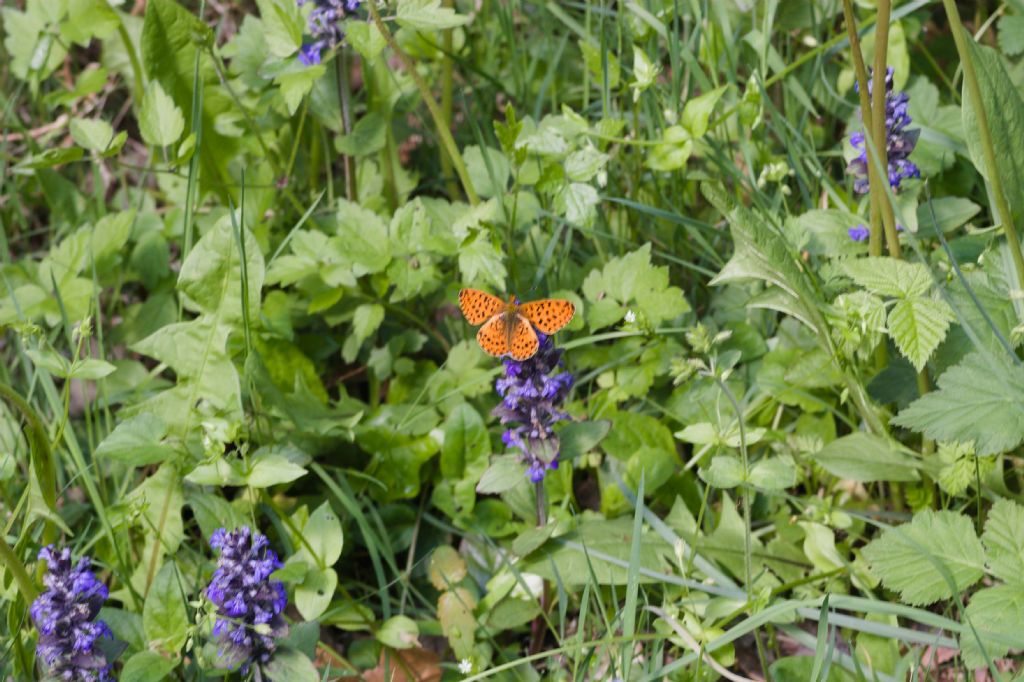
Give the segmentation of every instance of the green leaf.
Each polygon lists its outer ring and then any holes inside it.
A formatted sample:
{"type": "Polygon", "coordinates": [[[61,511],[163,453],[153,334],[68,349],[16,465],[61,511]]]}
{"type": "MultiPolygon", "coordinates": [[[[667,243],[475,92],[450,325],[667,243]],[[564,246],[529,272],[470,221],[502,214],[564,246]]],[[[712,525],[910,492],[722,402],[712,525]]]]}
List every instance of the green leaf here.
{"type": "Polygon", "coordinates": [[[444,590],[448,589],[465,578],[467,574],[466,562],[456,550],[448,545],[441,545],[432,552],[428,568],[428,578],[437,590],[444,590]]]}
{"type": "MultiPolygon", "coordinates": [[[[229,216],[224,216],[197,242],[181,267],[178,279],[178,290],[187,297],[188,307],[203,313],[216,314],[221,322],[239,321],[243,320],[242,305],[242,283],[239,245],[229,216]]],[[[248,316],[250,320],[258,318],[264,275],[264,261],[259,244],[249,230],[242,228],[245,242],[248,304],[248,316]]]]}
{"type": "Polygon", "coordinates": [[[693,139],[701,138],[707,131],[711,115],[715,106],[727,89],[727,86],[721,86],[689,100],[685,104],[680,119],[680,123],[688,132],[693,139]]]}
{"type": "Polygon", "coordinates": [[[758,488],[769,490],[781,490],[794,486],[797,481],[797,471],[792,461],[787,457],[776,456],[759,460],[751,468],[748,480],[750,484],[758,488]]]}
{"type": "Polygon", "coordinates": [[[910,523],[887,529],[863,549],[863,556],[869,561],[872,572],[879,576],[886,587],[899,593],[905,603],[922,606],[949,598],[974,584],[984,574],[984,550],[974,531],[971,519],[957,512],[925,510],[914,515],[910,523]]]}
{"type": "Polygon", "coordinates": [[[69,129],[74,142],[89,151],[98,152],[106,151],[114,139],[114,131],[110,124],[100,119],[86,119],[77,117],[70,120],[69,129]]]}
{"type": "Polygon", "coordinates": [[[95,455],[120,461],[133,466],[142,466],[173,458],[176,454],[173,448],[161,442],[168,432],[167,424],[157,415],[149,413],[141,413],[130,418],[119,424],[96,448],[95,455]]]}
{"type": "Polygon", "coordinates": [[[442,7],[441,0],[400,0],[397,9],[396,20],[399,25],[421,31],[432,31],[465,25],[470,21],[469,17],[457,14],[452,7],[442,7]]]}
{"type": "Polygon", "coordinates": [[[501,252],[491,240],[490,234],[486,231],[480,231],[460,248],[458,261],[463,281],[471,283],[475,286],[484,286],[488,283],[498,290],[504,290],[507,273],[501,252]]]}
{"type": "Polygon", "coordinates": [[[474,188],[481,197],[501,196],[506,190],[511,173],[511,165],[501,151],[488,147],[482,148],[476,145],[466,147],[463,151],[463,155],[469,177],[474,188]]]}
{"type": "Polygon", "coordinates": [[[1024,635],[1020,626],[1024,621],[1024,589],[1019,585],[1008,586],[1004,585],[982,589],[972,595],[963,615],[964,628],[960,638],[961,654],[968,669],[986,668],[989,660],[1003,658],[1011,650],[1024,648],[1024,635]],[[987,657],[978,641],[981,637],[987,657]],[[968,621],[978,636],[967,625],[968,621]]]}
{"type": "Polygon", "coordinates": [[[869,257],[846,260],[842,270],[858,284],[874,294],[902,298],[914,298],[922,296],[931,289],[932,281],[930,270],[922,263],[913,263],[889,257],[869,257]]]}
{"type": "Polygon", "coordinates": [[[254,460],[251,468],[245,478],[244,484],[254,488],[264,488],[290,482],[298,479],[307,473],[306,469],[292,462],[280,454],[271,454],[254,460]]]}
{"type": "Polygon", "coordinates": [[[301,584],[297,585],[295,589],[295,605],[302,617],[307,620],[314,620],[319,617],[325,612],[333,598],[338,580],[337,574],[333,568],[320,569],[315,567],[309,569],[306,573],[301,584]]]}
{"type": "Polygon", "coordinates": [[[394,649],[408,649],[418,645],[419,628],[413,620],[406,616],[399,615],[391,618],[384,622],[376,634],[376,639],[383,644],[394,649]]]}
{"type": "Polygon", "coordinates": [[[279,647],[274,654],[270,661],[262,666],[264,676],[267,680],[293,682],[319,682],[321,678],[319,673],[311,660],[299,651],[289,647],[279,647]]]}
{"type": "Polygon", "coordinates": [[[154,81],[147,88],[141,104],[141,110],[138,122],[140,132],[144,141],[149,145],[162,147],[171,145],[178,141],[184,131],[185,119],[180,109],[165,91],[158,81],[154,81]]]}
{"type": "Polygon", "coordinates": [[[740,485],[744,480],[742,463],[739,458],[733,455],[717,455],[711,461],[709,466],[699,471],[700,478],[713,487],[721,489],[729,489],[740,485]]]}
{"type": "Polygon", "coordinates": [[[305,66],[297,64],[290,69],[276,75],[273,82],[280,87],[280,93],[286,105],[289,115],[294,115],[305,96],[312,90],[315,83],[326,71],[326,67],[322,65],[305,66]]]}
{"type": "Polygon", "coordinates": [[[482,476],[476,488],[477,492],[483,494],[498,494],[514,488],[525,480],[525,467],[515,455],[505,455],[494,458],[482,476]]]}
{"type": "Polygon", "coordinates": [[[585,147],[569,154],[564,163],[566,176],[573,182],[590,182],[606,165],[610,157],[592,147],[585,147]]]}
{"type": "Polygon", "coordinates": [[[263,32],[271,55],[278,58],[285,58],[291,56],[300,48],[302,43],[303,21],[297,4],[291,0],[256,0],[263,26],[263,32]]]}
{"type": "Polygon", "coordinates": [[[450,644],[456,657],[460,659],[472,657],[475,638],[476,620],[472,612],[476,605],[476,599],[468,590],[460,586],[450,591],[444,591],[438,599],[437,614],[443,632],[450,644]]]}
{"type": "Polygon", "coordinates": [[[386,45],[386,41],[374,23],[361,20],[346,21],[346,40],[368,63],[372,64],[383,50],[386,45]]]}
{"type": "Polygon", "coordinates": [[[75,378],[87,380],[96,380],[108,376],[116,371],[116,367],[110,363],[96,358],[86,358],[75,361],[71,366],[68,374],[68,378],[75,378]]]}
{"type": "Polygon", "coordinates": [[[555,208],[565,217],[568,222],[578,226],[587,227],[592,225],[597,215],[597,206],[600,202],[600,198],[595,188],[589,184],[576,182],[572,182],[565,185],[555,198],[555,208]]]}
{"type": "Polygon", "coordinates": [[[977,350],[938,377],[938,389],[924,395],[899,413],[892,423],[921,432],[936,441],[974,441],[977,453],[981,455],[1000,453],[1015,447],[1024,441],[1024,403],[1019,399],[1024,393],[1024,368],[1010,363],[1003,355],[992,355],[977,350]]]}
{"type": "Polygon", "coordinates": [[[920,478],[917,471],[918,465],[916,460],[892,448],[885,439],[863,432],[856,432],[833,441],[812,456],[813,460],[829,473],[842,479],[866,482],[889,480],[894,481],[916,481],[920,478]]]}
{"type": "Polygon", "coordinates": [[[341,238],[347,256],[353,263],[353,273],[357,276],[383,271],[391,259],[388,226],[379,215],[360,205],[344,200],[339,200],[337,214],[337,235],[341,238]]]}
{"type": "Polygon", "coordinates": [[[441,447],[440,460],[441,474],[444,478],[451,479],[461,478],[470,463],[487,458],[491,452],[490,439],[482,418],[476,410],[466,402],[455,407],[448,416],[443,426],[444,440],[441,447]]]}
{"type": "MultiPolygon", "coordinates": [[[[629,578],[630,553],[633,535],[633,518],[621,517],[613,520],[593,520],[581,522],[576,530],[550,540],[527,557],[521,570],[537,574],[549,580],[555,580],[556,570],[559,580],[569,585],[584,585],[592,582],[591,571],[600,585],[625,585],[629,578]]],[[[672,556],[672,547],[655,533],[643,533],[640,543],[639,567],[652,571],[660,571],[662,562],[672,556]]],[[[642,583],[657,582],[655,578],[641,574],[635,577],[642,583]]]]}
{"type": "Polygon", "coordinates": [[[143,510],[136,522],[147,533],[147,557],[151,556],[153,543],[158,545],[160,554],[173,555],[180,546],[184,536],[184,525],[182,517],[182,510],[184,499],[180,474],[172,464],[164,463],[157,472],[153,474],[126,496],[125,502],[143,510]],[[156,529],[162,529],[159,534],[156,529]]]}
{"type": "Polygon", "coordinates": [[[1017,56],[1024,52],[1024,15],[1016,14],[1014,15],[1005,15],[999,20],[998,27],[998,35],[999,45],[1004,54],[1008,56],[1017,56]]]}
{"type": "MultiPolygon", "coordinates": [[[[992,48],[979,45],[968,37],[968,44],[995,154],[996,167],[1011,211],[1011,217],[1002,216],[998,218],[1004,221],[1010,219],[1016,224],[1020,224],[1024,218],[1024,187],[1019,181],[1024,173],[1024,104],[1019,91],[1007,72],[1000,54],[992,48]]],[[[962,112],[964,133],[970,155],[979,173],[990,182],[981,142],[979,118],[964,84],[962,112]]]]}
{"type": "Polygon", "coordinates": [[[171,654],[177,654],[187,639],[189,623],[183,579],[179,573],[175,563],[171,561],[164,564],[157,573],[150,588],[143,607],[143,625],[149,645],[171,654]]]}
{"type": "Polygon", "coordinates": [[[125,663],[119,679],[123,682],[159,682],[167,677],[177,666],[177,661],[165,657],[154,651],[140,651],[129,658],[125,663]]]}
{"type": "Polygon", "coordinates": [[[986,521],[982,541],[986,548],[989,565],[993,574],[1008,583],[1024,588],[1024,507],[1007,499],[999,499],[993,504],[986,521]]]}
{"type": "Polygon", "coordinates": [[[607,420],[588,421],[572,422],[561,428],[558,432],[560,447],[560,459],[564,461],[571,461],[593,450],[608,434],[612,424],[607,420]]]}
{"type": "Polygon", "coordinates": [[[950,323],[953,319],[953,312],[945,302],[939,299],[917,298],[897,301],[888,314],[888,331],[902,354],[909,360],[919,372],[923,369],[932,353],[945,338],[950,323]]]}
{"type": "Polygon", "coordinates": [[[686,164],[693,151],[693,137],[686,129],[679,125],[667,127],[663,132],[659,143],[652,148],[646,159],[645,164],[653,170],[665,172],[669,172],[683,168],[686,164]]]}
{"type": "MultiPolygon", "coordinates": [[[[349,134],[338,137],[335,143],[335,147],[339,153],[354,156],[366,156],[377,152],[384,148],[389,121],[375,111],[371,111],[357,121],[349,134]]],[[[369,26],[373,25],[363,22],[362,25],[369,26]]]]}
{"type": "Polygon", "coordinates": [[[312,513],[302,529],[301,535],[304,542],[298,543],[299,548],[295,556],[300,557],[312,564],[330,566],[337,562],[343,548],[344,538],[340,521],[328,503],[324,502],[312,513]],[[312,549],[313,556],[309,555],[312,549]]]}

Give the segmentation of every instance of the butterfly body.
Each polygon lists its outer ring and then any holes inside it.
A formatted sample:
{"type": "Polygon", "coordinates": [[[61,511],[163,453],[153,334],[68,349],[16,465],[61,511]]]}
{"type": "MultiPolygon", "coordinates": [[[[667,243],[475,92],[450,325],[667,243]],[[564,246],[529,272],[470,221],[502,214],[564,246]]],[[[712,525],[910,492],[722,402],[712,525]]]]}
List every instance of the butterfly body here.
{"type": "Polygon", "coordinates": [[[507,302],[495,296],[475,289],[462,289],[459,294],[460,308],[469,323],[475,325],[483,323],[477,334],[477,340],[482,349],[490,355],[498,357],[509,355],[517,361],[527,360],[536,353],[540,344],[537,330],[545,334],[553,334],[570,322],[575,312],[575,306],[569,301],[561,299],[546,299],[520,304],[513,295],[507,302]]]}

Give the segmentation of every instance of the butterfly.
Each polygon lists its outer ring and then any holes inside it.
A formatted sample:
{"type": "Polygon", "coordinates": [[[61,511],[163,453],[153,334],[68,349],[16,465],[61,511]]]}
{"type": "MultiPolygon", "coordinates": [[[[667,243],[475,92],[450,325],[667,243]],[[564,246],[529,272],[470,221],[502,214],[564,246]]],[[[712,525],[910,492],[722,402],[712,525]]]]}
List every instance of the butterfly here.
{"type": "Polygon", "coordinates": [[[540,345],[537,330],[548,335],[556,333],[571,321],[575,312],[575,305],[566,299],[545,299],[519,304],[514,295],[506,302],[495,296],[476,289],[462,289],[459,293],[460,308],[469,323],[473,325],[484,324],[477,332],[477,341],[485,352],[496,357],[510,355],[514,360],[521,361],[528,359],[536,353],[540,345]]]}

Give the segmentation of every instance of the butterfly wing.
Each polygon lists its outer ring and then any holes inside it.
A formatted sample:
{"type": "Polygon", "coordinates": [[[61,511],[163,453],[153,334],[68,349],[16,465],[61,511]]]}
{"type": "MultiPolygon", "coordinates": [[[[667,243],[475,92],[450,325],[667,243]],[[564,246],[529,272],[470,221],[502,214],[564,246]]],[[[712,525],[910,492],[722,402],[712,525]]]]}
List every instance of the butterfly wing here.
{"type": "Polygon", "coordinates": [[[499,313],[505,307],[505,303],[497,297],[479,290],[466,288],[459,291],[459,305],[465,317],[470,324],[477,325],[499,313]]]}
{"type": "Polygon", "coordinates": [[[477,341],[481,348],[490,355],[500,357],[510,353],[510,338],[506,316],[502,314],[495,315],[477,331],[477,341]]]}
{"type": "Polygon", "coordinates": [[[519,305],[519,313],[526,318],[538,329],[545,334],[553,334],[560,330],[572,320],[575,312],[575,306],[571,301],[560,299],[543,299],[519,305]]]}
{"type": "Polygon", "coordinates": [[[528,359],[536,353],[539,347],[539,339],[536,332],[528,319],[521,314],[517,314],[514,319],[513,327],[509,344],[512,358],[517,361],[523,361],[528,359]]]}

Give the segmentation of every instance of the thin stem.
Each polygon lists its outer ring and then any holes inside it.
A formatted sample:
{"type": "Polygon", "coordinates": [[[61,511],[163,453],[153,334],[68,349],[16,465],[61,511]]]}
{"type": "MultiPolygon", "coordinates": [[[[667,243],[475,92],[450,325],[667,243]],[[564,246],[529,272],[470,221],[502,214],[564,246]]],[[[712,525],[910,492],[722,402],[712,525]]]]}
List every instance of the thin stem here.
{"type": "MultiPolygon", "coordinates": [[[[346,136],[350,135],[352,130],[352,122],[350,101],[351,96],[348,71],[347,48],[343,45],[336,56],[335,63],[338,91],[338,95],[343,131],[346,136]]],[[[356,173],[354,159],[351,155],[342,155],[342,163],[344,172],[346,199],[352,202],[357,201],[356,173]]]]}
{"type": "Polygon", "coordinates": [[[416,70],[415,65],[400,47],[380,15],[373,2],[365,4],[373,21],[391,49],[399,59],[417,87],[429,111],[442,144],[459,178],[468,201],[472,205],[479,204],[479,198],[472,185],[464,162],[449,128],[445,124],[444,117],[427,84],[416,70]]]}
{"type": "Polygon", "coordinates": [[[877,19],[875,35],[873,76],[874,87],[871,93],[872,103],[872,141],[878,166],[875,173],[876,182],[870,182],[872,194],[877,196],[877,201],[881,215],[889,252],[892,257],[901,258],[901,251],[892,207],[885,193],[885,185],[888,181],[886,106],[887,45],[889,33],[891,9],[891,0],[877,0],[877,19]]]}
{"type": "MultiPolygon", "coordinates": [[[[860,44],[851,0],[843,0],[844,19],[851,48],[851,54],[857,79],[862,123],[866,132],[873,130],[871,104],[869,98],[868,83],[869,79],[860,44]]],[[[870,217],[869,252],[871,256],[880,256],[882,249],[882,233],[881,214],[879,210],[876,192],[870,192],[870,217]]],[[[868,163],[869,187],[874,187],[876,172],[873,164],[868,163]]],[[[864,144],[868,145],[866,134],[864,144]]]]}
{"type": "Polygon", "coordinates": [[[1019,290],[1024,290],[1024,256],[999,174],[993,143],[967,37],[954,0],[943,0],[943,2],[963,68],[964,82],[977,118],[978,133],[981,140],[986,170],[995,200],[1000,222],[1005,230],[1016,272],[1019,290]]]}
{"type": "MultiPolygon", "coordinates": [[[[441,79],[441,112],[443,121],[447,129],[451,130],[453,118],[453,71],[454,63],[451,56],[453,49],[453,29],[448,28],[442,32],[443,57],[441,79]]],[[[458,200],[458,186],[455,181],[454,172],[450,158],[447,154],[443,153],[439,157],[447,194],[452,201],[458,200]]],[[[443,0],[444,7],[454,8],[454,0],[443,0]]]]}

